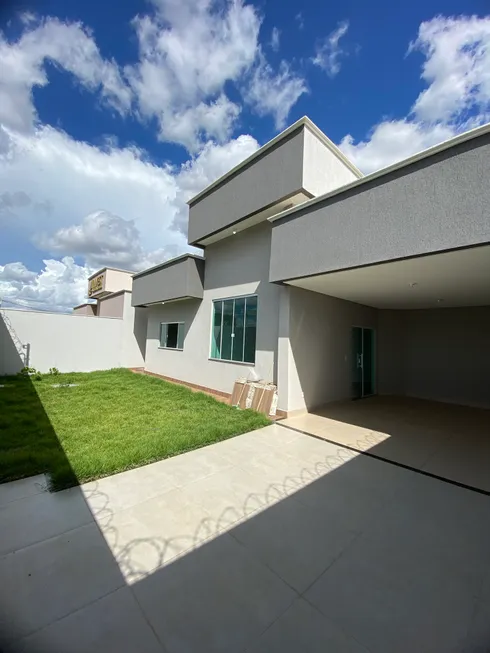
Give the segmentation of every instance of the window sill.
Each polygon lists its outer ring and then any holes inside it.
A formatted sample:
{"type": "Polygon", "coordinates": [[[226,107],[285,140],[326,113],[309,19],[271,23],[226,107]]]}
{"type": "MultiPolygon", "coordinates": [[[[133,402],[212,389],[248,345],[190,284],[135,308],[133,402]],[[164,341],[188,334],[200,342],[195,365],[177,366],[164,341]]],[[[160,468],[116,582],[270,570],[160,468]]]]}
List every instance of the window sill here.
{"type": "Polygon", "coordinates": [[[255,363],[246,362],[230,360],[226,359],[218,359],[210,357],[207,359],[210,361],[222,363],[230,363],[243,366],[251,367],[255,367],[255,363]]]}
{"type": "Polygon", "coordinates": [[[183,351],[183,348],[177,348],[165,347],[159,346],[158,349],[168,351],[183,351]]]}

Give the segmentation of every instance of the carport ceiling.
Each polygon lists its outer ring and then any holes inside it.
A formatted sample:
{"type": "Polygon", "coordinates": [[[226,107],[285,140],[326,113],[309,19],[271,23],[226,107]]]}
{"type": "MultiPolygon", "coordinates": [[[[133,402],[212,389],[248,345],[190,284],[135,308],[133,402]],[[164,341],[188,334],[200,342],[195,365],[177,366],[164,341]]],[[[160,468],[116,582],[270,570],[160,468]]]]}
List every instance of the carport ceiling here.
{"type": "Polygon", "coordinates": [[[289,281],[289,284],[331,296],[378,308],[405,309],[453,307],[490,305],[490,246],[483,246],[369,266],[289,281]]]}

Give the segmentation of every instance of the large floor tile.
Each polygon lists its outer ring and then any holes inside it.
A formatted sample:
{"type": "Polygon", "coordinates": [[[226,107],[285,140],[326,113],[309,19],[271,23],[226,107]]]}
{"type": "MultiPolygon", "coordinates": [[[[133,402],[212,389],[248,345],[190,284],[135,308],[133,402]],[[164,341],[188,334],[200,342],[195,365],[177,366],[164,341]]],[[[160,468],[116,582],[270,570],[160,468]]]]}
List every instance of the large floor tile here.
{"type": "Polygon", "coordinates": [[[487,432],[463,428],[456,434],[451,435],[443,447],[438,448],[430,458],[423,464],[423,469],[428,472],[463,484],[490,492],[490,424],[487,432]]]}
{"type": "Polygon", "coordinates": [[[438,653],[451,650],[467,632],[477,602],[470,593],[465,593],[460,585],[453,583],[449,572],[446,579],[436,581],[432,578],[422,578],[414,585],[407,586],[404,577],[395,572],[389,575],[382,568],[366,563],[358,551],[347,550],[321,577],[306,593],[305,598],[343,629],[369,649],[378,653],[412,653],[416,651],[426,653],[438,653]]]}
{"type": "Polygon", "coordinates": [[[228,468],[232,465],[225,457],[221,457],[214,446],[208,446],[197,450],[182,454],[155,464],[155,470],[167,478],[173,486],[180,487],[201,479],[228,468]]]}
{"type": "Polygon", "coordinates": [[[279,448],[301,436],[298,432],[284,427],[284,426],[275,423],[271,425],[255,431],[252,433],[263,437],[263,441],[266,446],[276,449],[279,448]]]}
{"type": "Polygon", "coordinates": [[[359,454],[347,450],[342,447],[317,438],[301,434],[300,437],[286,444],[282,449],[284,453],[304,463],[312,470],[316,470],[316,473],[326,473],[332,469],[342,464],[344,460],[349,460],[359,454]]]}
{"type": "Polygon", "coordinates": [[[291,496],[264,511],[259,513],[240,523],[228,532],[297,591],[301,593],[306,590],[352,541],[356,537],[356,533],[347,529],[336,523],[331,523],[321,510],[310,508],[301,504],[291,496]]]}
{"type": "Polygon", "coordinates": [[[129,508],[161,494],[170,489],[174,488],[175,484],[170,474],[167,474],[161,464],[167,461],[162,461],[108,477],[84,484],[81,488],[90,509],[100,523],[103,519],[110,520],[115,512],[129,508]]]}
{"type": "Polygon", "coordinates": [[[286,496],[299,490],[307,484],[312,482],[324,472],[324,468],[319,469],[313,464],[308,463],[298,457],[286,454],[281,450],[270,451],[261,449],[260,451],[250,453],[247,457],[243,459],[239,466],[247,472],[265,480],[280,493],[286,496]]]}
{"type": "Polygon", "coordinates": [[[295,593],[272,572],[252,557],[245,548],[228,535],[224,534],[151,575],[133,586],[133,590],[139,603],[158,636],[170,653],[199,653],[204,650],[219,653],[240,652],[286,610],[295,597],[295,593]]]}
{"type": "Polygon", "coordinates": [[[227,459],[231,464],[240,466],[253,456],[266,454],[271,451],[278,452],[286,445],[302,435],[294,431],[274,424],[263,428],[225,441],[213,446],[219,455],[227,459]]]}
{"type": "Polygon", "coordinates": [[[413,583],[419,579],[431,578],[443,580],[449,576],[457,583],[476,596],[483,596],[485,577],[490,574],[490,497],[457,487],[413,472],[398,489],[382,511],[372,519],[355,545],[362,554],[365,561],[375,566],[381,565],[386,572],[403,575],[406,583],[413,583]]]}
{"type": "Polygon", "coordinates": [[[103,534],[127,582],[133,583],[159,568],[177,556],[200,545],[203,541],[216,534],[214,524],[205,510],[200,506],[186,498],[181,489],[175,489],[123,511],[115,512],[110,522],[105,520],[100,526],[103,534]]]}
{"type": "Polygon", "coordinates": [[[312,413],[307,413],[282,420],[280,425],[315,435],[321,434],[326,429],[326,421],[323,416],[312,413]]]}
{"type": "Polygon", "coordinates": [[[382,458],[418,469],[423,469],[438,476],[490,491],[490,441],[488,437],[490,430],[490,412],[485,410],[410,398],[377,396],[357,402],[348,401],[325,405],[311,413],[282,421],[287,426],[298,428],[316,436],[359,451],[368,452],[382,458]]]}
{"type": "Polygon", "coordinates": [[[230,468],[184,487],[182,491],[184,495],[189,501],[202,507],[211,516],[214,532],[220,532],[235,523],[258,511],[262,510],[282,499],[284,495],[273,483],[259,475],[253,475],[239,468],[230,468]]]}
{"type": "Polygon", "coordinates": [[[293,496],[296,500],[307,506],[318,510],[333,528],[337,526],[359,532],[363,530],[377,512],[381,511],[386,504],[411,473],[390,464],[358,454],[350,456],[348,451],[342,456],[342,449],[338,455],[327,460],[330,471],[306,486],[293,496]]]}
{"type": "Polygon", "coordinates": [[[36,495],[48,491],[48,481],[44,474],[41,474],[16,481],[0,484],[0,506],[4,505],[12,501],[36,495]]]}
{"type": "Polygon", "coordinates": [[[367,649],[345,633],[307,602],[302,599],[297,599],[294,603],[259,639],[256,643],[247,649],[247,653],[368,653],[367,649]]]}
{"type": "Polygon", "coordinates": [[[8,503],[0,508],[0,555],[22,548],[68,531],[93,521],[93,517],[79,488],[73,488],[62,492],[52,493],[41,493],[8,503]]]}
{"type": "Polygon", "coordinates": [[[0,612],[1,632],[9,632],[11,638],[24,636],[80,608],[123,585],[124,581],[109,549],[96,524],[93,523],[0,558],[0,586],[2,608],[0,612]]]}
{"type": "Polygon", "coordinates": [[[68,653],[157,653],[166,653],[158,641],[153,631],[145,619],[137,603],[128,588],[122,588],[53,624],[22,640],[16,648],[16,653],[68,653]]]}
{"type": "Polygon", "coordinates": [[[380,430],[365,428],[353,423],[338,421],[315,415],[314,427],[302,429],[309,433],[339,445],[349,447],[361,452],[369,452],[384,459],[402,463],[409,466],[419,468],[450,439],[450,434],[444,430],[431,428],[426,425],[421,426],[401,424],[394,420],[386,424],[386,430],[380,430]]]}

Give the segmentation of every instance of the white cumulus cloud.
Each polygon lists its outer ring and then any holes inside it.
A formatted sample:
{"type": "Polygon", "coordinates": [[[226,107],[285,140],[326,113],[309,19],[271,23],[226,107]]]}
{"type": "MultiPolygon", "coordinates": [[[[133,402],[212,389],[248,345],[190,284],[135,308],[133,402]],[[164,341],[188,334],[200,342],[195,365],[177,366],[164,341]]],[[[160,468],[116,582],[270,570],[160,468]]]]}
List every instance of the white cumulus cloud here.
{"type": "Polygon", "coordinates": [[[260,19],[254,7],[239,0],[226,0],[220,3],[209,0],[161,1],[154,3],[156,13],[134,19],[134,24],[139,44],[139,63],[126,67],[126,74],[137,99],[139,110],[143,117],[158,119],[161,140],[172,140],[182,143],[193,152],[209,138],[222,142],[229,137],[234,122],[239,112],[239,107],[228,99],[222,92],[227,81],[236,81],[251,66],[257,54],[260,19]]]}
{"type": "Polygon", "coordinates": [[[20,287],[14,283],[12,264],[23,265],[14,259],[7,262],[1,277],[0,296],[44,301],[43,306],[54,306],[54,298],[60,298],[59,294],[47,297],[46,284],[57,272],[61,281],[72,288],[70,296],[80,303],[85,295],[80,296],[79,276],[86,278],[90,272],[107,264],[137,270],[151,266],[189,249],[186,238],[188,215],[187,200],[255,151],[259,144],[250,136],[241,136],[222,145],[208,143],[201,152],[180,166],[158,166],[147,160],[145,153],[135,148],[119,148],[109,143],[106,147],[99,147],[74,140],[64,132],[45,126],[35,129],[33,134],[9,133],[10,149],[0,157],[0,225],[32,242],[43,251],[63,257],[61,267],[51,258],[48,267],[35,274],[41,281],[32,280],[20,287]],[[81,266],[70,262],[75,255],[85,262],[81,266]]]}
{"type": "Polygon", "coordinates": [[[417,38],[410,44],[408,54],[419,51],[425,56],[421,77],[427,86],[417,97],[407,116],[400,119],[385,120],[374,127],[367,138],[356,143],[350,133],[341,140],[340,148],[363,172],[368,173],[396,162],[469,129],[490,121],[490,17],[463,16],[449,18],[439,16],[420,25],[417,38]]]}
{"type": "Polygon", "coordinates": [[[294,72],[285,60],[281,61],[279,68],[276,72],[261,53],[257,64],[253,70],[248,84],[243,91],[245,101],[251,105],[259,116],[273,115],[276,129],[281,129],[285,127],[291,108],[303,94],[309,92],[305,79],[294,72]]]}
{"type": "Polygon", "coordinates": [[[121,77],[117,64],[102,57],[96,44],[90,33],[79,23],[64,23],[55,18],[49,18],[38,22],[33,19],[27,22],[26,30],[16,42],[10,43],[0,34],[0,122],[9,128],[25,133],[31,130],[37,117],[32,96],[32,89],[36,86],[45,86],[48,82],[45,66],[48,61],[71,73],[81,85],[91,91],[99,91],[103,101],[122,113],[128,111],[131,103],[131,91],[121,77]]]}
{"type": "Polygon", "coordinates": [[[84,266],[77,265],[72,257],[65,257],[60,260],[48,259],[44,260],[44,268],[39,272],[29,271],[23,264],[18,262],[4,266],[0,266],[0,307],[5,308],[48,310],[70,312],[73,307],[85,301],[87,294],[87,278],[91,270],[84,266]],[[17,269],[17,274],[12,271],[17,269]]]}

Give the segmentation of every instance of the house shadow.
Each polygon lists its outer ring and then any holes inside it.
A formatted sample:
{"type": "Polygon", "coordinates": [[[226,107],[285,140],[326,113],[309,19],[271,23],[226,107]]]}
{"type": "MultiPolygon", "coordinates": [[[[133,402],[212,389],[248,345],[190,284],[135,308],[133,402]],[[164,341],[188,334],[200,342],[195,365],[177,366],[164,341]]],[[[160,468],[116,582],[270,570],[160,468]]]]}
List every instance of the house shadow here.
{"type": "MultiPolygon", "coordinates": [[[[83,574],[76,574],[65,562],[63,583],[54,590],[53,568],[43,588],[45,601],[34,609],[26,604],[23,585],[11,589],[22,594],[16,605],[30,614],[31,622],[20,614],[17,633],[37,625],[30,637],[11,643],[11,651],[164,651],[171,653],[249,651],[376,651],[380,653],[424,651],[483,651],[490,643],[490,555],[489,498],[329,443],[302,436],[285,442],[284,452],[271,451],[267,474],[261,474],[244,460],[229,472],[229,504],[213,511],[191,526],[182,521],[179,531],[163,522],[159,537],[146,537],[144,525],[129,538],[120,531],[122,522],[114,510],[113,501],[96,483],[84,497],[91,509],[75,562],[83,565],[83,574]],[[43,629],[42,618],[53,617],[53,595],[58,606],[57,620],[43,629]],[[302,455],[295,466],[285,466],[285,459],[296,451],[302,455]]],[[[227,441],[213,450],[225,452],[227,441]]]]}

